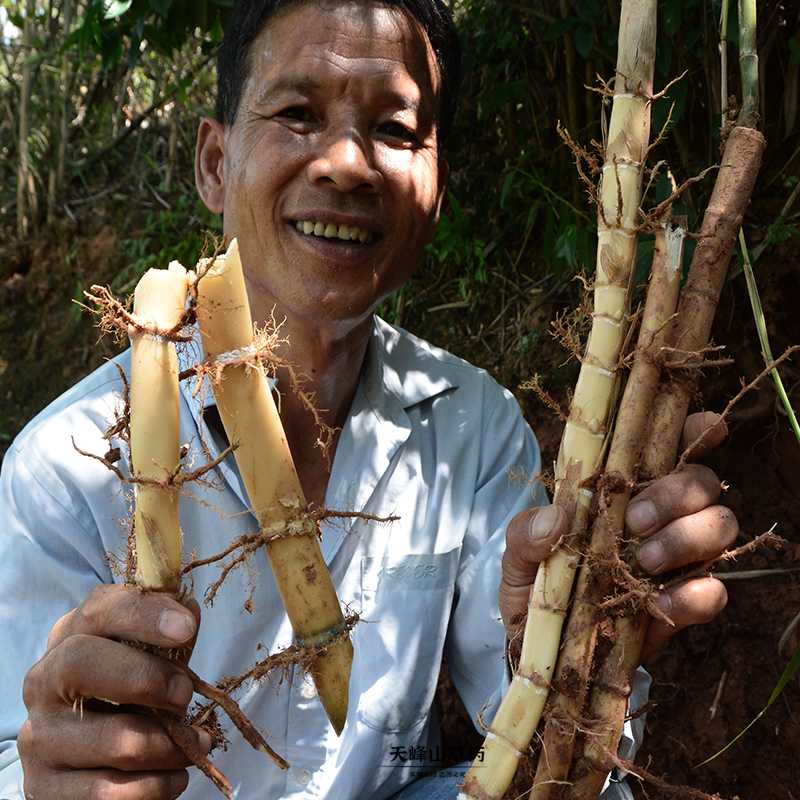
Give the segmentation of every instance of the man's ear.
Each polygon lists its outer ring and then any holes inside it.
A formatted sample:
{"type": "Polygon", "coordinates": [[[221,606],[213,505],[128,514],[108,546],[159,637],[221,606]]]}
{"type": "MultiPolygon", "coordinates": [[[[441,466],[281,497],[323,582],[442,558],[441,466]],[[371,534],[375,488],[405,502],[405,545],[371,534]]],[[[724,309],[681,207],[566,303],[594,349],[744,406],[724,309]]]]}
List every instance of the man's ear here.
{"type": "Polygon", "coordinates": [[[195,164],[195,180],[200,197],[210,211],[221,214],[223,212],[225,196],[225,179],[224,162],[226,142],[226,128],[217,120],[207,116],[201,122],[198,131],[195,164]]]}

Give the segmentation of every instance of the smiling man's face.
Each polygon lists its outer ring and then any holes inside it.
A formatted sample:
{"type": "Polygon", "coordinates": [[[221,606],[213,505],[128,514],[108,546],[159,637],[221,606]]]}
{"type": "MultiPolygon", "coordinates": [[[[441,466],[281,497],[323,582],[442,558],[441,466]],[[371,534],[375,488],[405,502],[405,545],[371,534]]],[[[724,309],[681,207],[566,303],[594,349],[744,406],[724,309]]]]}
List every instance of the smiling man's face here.
{"type": "Polygon", "coordinates": [[[209,122],[199,138],[198,185],[208,207],[224,214],[225,235],[238,238],[255,317],[262,320],[275,308],[277,317],[348,330],[365,323],[379,302],[407,281],[435,232],[448,166],[438,159],[436,121],[439,99],[439,77],[433,51],[418,25],[399,10],[378,3],[345,2],[295,4],[269,21],[253,44],[250,69],[234,124],[229,129],[209,122]]]}

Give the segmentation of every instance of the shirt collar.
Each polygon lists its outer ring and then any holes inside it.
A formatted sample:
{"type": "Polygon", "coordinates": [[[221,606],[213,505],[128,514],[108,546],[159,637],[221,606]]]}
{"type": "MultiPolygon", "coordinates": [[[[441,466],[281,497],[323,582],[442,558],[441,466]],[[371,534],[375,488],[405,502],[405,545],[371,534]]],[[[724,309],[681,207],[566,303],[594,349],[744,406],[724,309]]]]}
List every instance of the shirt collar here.
{"type": "Polygon", "coordinates": [[[392,326],[378,317],[374,317],[373,328],[366,355],[361,378],[367,395],[373,406],[398,403],[404,410],[458,386],[457,378],[452,368],[455,360],[452,356],[407,332],[392,326]]]}
{"type": "MultiPolygon", "coordinates": [[[[444,369],[443,361],[452,361],[452,356],[407,332],[393,326],[378,317],[373,317],[373,324],[361,376],[367,396],[373,406],[393,405],[398,403],[404,410],[459,385],[451,369],[444,369]]],[[[196,378],[182,382],[181,388],[196,418],[199,419],[200,411],[216,404],[207,376],[198,390],[196,378]]],[[[193,360],[199,357],[196,346],[179,352],[179,370],[189,369],[193,360]]]]}

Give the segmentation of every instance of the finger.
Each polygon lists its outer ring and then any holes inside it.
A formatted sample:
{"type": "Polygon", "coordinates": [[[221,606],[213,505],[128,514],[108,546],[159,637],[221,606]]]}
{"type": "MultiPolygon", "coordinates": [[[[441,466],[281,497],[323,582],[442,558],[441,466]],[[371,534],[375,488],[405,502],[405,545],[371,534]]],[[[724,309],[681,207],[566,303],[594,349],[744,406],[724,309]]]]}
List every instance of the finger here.
{"type": "Polygon", "coordinates": [[[60,704],[70,706],[84,698],[95,698],[119,705],[134,704],[182,712],[188,705],[193,695],[193,686],[189,677],[180,667],[157,656],[119,642],[95,636],[81,634],[70,636],[51,650],[29,672],[23,684],[23,699],[28,709],[32,710],[43,704],[52,706],[60,704]]]}
{"type": "Polygon", "coordinates": [[[132,587],[117,585],[104,585],[96,588],[78,608],[61,618],[52,629],[48,646],[52,648],[71,635],[80,634],[135,641],[162,647],[171,647],[188,644],[196,636],[199,617],[199,608],[195,602],[191,611],[172,598],[159,594],[145,594],[132,587]]]}
{"type": "Polygon", "coordinates": [[[561,537],[566,534],[566,516],[563,510],[556,506],[547,506],[521,512],[511,520],[506,533],[506,548],[502,559],[503,579],[509,586],[529,586],[535,577],[539,563],[550,555],[561,537]]]}
{"type": "Polygon", "coordinates": [[[685,516],[668,524],[645,541],[636,551],[637,560],[642,568],[651,575],[659,575],[695,562],[713,559],[726,549],[736,540],[739,531],[738,520],[729,508],[717,505],[711,506],[693,514],[685,516]]]}
{"type": "Polygon", "coordinates": [[[672,625],[654,616],[650,621],[641,656],[643,663],[666,644],[672,636],[685,627],[708,622],[716,617],[724,608],[727,602],[727,594],[724,584],[720,581],[711,577],[695,579],[678,584],[660,593],[654,600],[656,607],[672,621],[672,625]]]}
{"type": "Polygon", "coordinates": [[[87,771],[83,770],[60,772],[48,772],[43,776],[31,775],[26,769],[24,781],[24,795],[31,800],[47,800],[52,797],[61,800],[173,800],[183,793],[188,785],[189,776],[187,770],[134,772],[128,773],[105,769],[87,771]]]}
{"type": "Polygon", "coordinates": [[[498,595],[500,608],[507,630],[512,638],[518,626],[511,621],[527,607],[530,586],[534,582],[539,563],[550,555],[562,536],[567,533],[567,519],[563,510],[555,506],[548,506],[521,512],[512,519],[506,533],[506,547],[502,560],[502,577],[498,595]]]}
{"type": "MultiPolygon", "coordinates": [[[[110,768],[125,771],[178,770],[190,766],[191,761],[172,740],[157,720],[134,713],[102,713],[85,709],[79,705],[69,714],[64,714],[56,724],[40,718],[30,718],[20,733],[19,747],[23,754],[36,753],[39,761],[47,763],[52,769],[87,769],[110,768]],[[52,747],[57,739],[59,743],[57,750],[52,747]]],[[[207,733],[186,726],[202,752],[210,753],[211,741],[207,733]]]]}
{"type": "Polygon", "coordinates": [[[715,473],[705,466],[693,464],[684,468],[681,472],[669,475],[655,482],[632,499],[628,506],[626,514],[626,524],[629,531],[639,538],[646,538],[670,522],[684,516],[693,514],[717,502],[721,493],[721,485],[715,473]]]}
{"type": "Polygon", "coordinates": [[[727,423],[715,412],[696,412],[688,416],[684,425],[680,445],[681,453],[690,447],[689,457],[691,461],[702,457],[724,441],[728,432],[727,423]]]}

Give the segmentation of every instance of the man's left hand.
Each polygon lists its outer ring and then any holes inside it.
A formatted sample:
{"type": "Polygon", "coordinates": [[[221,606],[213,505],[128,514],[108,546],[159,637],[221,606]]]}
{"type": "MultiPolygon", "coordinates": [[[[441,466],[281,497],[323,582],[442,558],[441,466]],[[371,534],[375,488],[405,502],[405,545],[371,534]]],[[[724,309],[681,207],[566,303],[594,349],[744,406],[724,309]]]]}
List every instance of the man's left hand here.
{"type": "MultiPolygon", "coordinates": [[[[677,473],[658,480],[631,500],[626,513],[627,531],[639,540],[636,553],[640,566],[653,577],[690,564],[715,558],[734,542],[738,534],[738,522],[729,508],[717,504],[721,491],[720,481],[708,467],[692,464],[677,473]]],[[[554,506],[528,510],[515,516],[508,528],[502,566],[503,575],[499,592],[500,608],[509,638],[517,634],[519,626],[511,623],[527,605],[530,587],[535,578],[539,562],[547,558],[567,530],[567,519],[563,510],[554,506]]],[[[659,592],[653,602],[674,624],[658,618],[651,619],[641,657],[643,663],[683,627],[710,621],[721,612],[728,599],[723,583],[712,577],[700,577],[678,583],[659,592]]],[[[684,443],[692,441],[716,419],[716,415],[699,415],[689,416],[684,431],[684,443]]],[[[704,453],[725,437],[724,426],[717,426],[706,438],[704,453]]]]}

